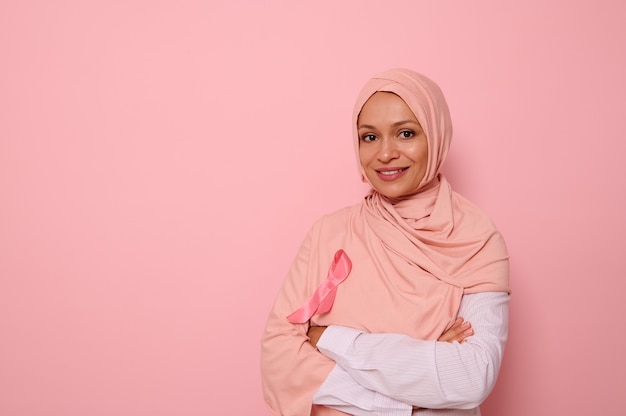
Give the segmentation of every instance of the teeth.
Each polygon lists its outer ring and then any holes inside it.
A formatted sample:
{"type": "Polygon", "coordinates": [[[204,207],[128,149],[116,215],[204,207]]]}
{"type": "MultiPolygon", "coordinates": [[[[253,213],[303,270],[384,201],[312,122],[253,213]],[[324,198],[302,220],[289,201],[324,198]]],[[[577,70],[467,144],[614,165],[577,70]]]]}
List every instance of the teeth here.
{"type": "Polygon", "coordinates": [[[386,175],[393,175],[398,173],[401,172],[401,169],[397,170],[389,171],[380,171],[381,174],[386,175]]]}

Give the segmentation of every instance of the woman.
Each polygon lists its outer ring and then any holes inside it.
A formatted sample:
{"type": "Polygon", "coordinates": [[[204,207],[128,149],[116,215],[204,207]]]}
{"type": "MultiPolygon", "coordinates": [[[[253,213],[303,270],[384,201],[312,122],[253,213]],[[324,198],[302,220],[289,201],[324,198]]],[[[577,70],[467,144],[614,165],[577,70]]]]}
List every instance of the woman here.
{"type": "Polygon", "coordinates": [[[284,282],[269,317],[263,338],[261,363],[265,400],[275,415],[480,415],[479,406],[494,386],[506,341],[509,297],[507,252],[502,238],[487,216],[453,190],[440,172],[451,139],[452,128],[448,107],[440,88],[427,77],[405,69],[393,69],[368,80],[357,100],[353,117],[354,143],[363,179],[373,188],[362,202],[319,219],[308,233],[284,282]]]}

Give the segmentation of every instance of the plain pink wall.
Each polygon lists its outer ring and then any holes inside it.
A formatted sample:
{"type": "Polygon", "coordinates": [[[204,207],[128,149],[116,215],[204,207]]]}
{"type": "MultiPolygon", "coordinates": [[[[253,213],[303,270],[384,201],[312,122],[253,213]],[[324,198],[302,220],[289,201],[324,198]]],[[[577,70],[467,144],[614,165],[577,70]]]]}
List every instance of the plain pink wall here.
{"type": "Polygon", "coordinates": [[[0,415],[267,415],[260,388],[259,340],[270,305],[306,230],[319,215],[358,201],[365,189],[357,177],[351,146],[350,116],[354,98],[367,77],[389,67],[406,66],[428,74],[442,86],[452,108],[455,136],[446,171],[455,188],[487,211],[506,236],[511,255],[513,292],[510,339],[499,383],[482,411],[487,416],[620,414],[626,369],[622,318],[625,312],[623,238],[626,234],[624,110],[626,59],[625,7],[621,1],[356,1],[279,2],[129,1],[13,1],[0,2],[0,415]]]}

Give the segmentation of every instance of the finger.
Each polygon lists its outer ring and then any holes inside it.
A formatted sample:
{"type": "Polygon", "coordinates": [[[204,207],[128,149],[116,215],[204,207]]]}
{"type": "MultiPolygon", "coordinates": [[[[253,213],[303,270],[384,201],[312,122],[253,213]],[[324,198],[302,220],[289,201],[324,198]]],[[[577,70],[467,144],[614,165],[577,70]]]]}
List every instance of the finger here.
{"type": "Polygon", "coordinates": [[[462,323],[462,319],[461,318],[457,318],[451,327],[447,330],[440,336],[438,340],[440,341],[449,342],[453,340],[456,335],[456,330],[457,332],[459,328],[462,323]]]}
{"type": "Polygon", "coordinates": [[[466,330],[471,327],[470,323],[466,321],[463,321],[462,318],[459,318],[452,327],[447,330],[446,333],[450,335],[455,337],[461,334],[466,330]]]}
{"type": "Polygon", "coordinates": [[[464,331],[460,326],[456,326],[456,327],[451,328],[444,333],[439,339],[440,341],[453,342],[451,341],[462,339],[462,334],[464,331]]]}
{"type": "Polygon", "coordinates": [[[471,325],[467,325],[464,329],[462,333],[460,335],[464,340],[474,335],[474,331],[471,325]]]}
{"type": "Polygon", "coordinates": [[[452,327],[447,330],[438,340],[445,342],[452,342],[456,341],[460,343],[464,341],[467,337],[473,335],[473,330],[470,322],[464,322],[462,318],[458,318],[455,322],[452,327]]]}
{"type": "Polygon", "coordinates": [[[462,326],[464,322],[463,318],[459,318],[461,317],[457,318],[451,327],[447,329],[444,333],[448,332],[452,332],[456,331],[462,326]]]}
{"type": "Polygon", "coordinates": [[[461,317],[457,317],[455,321],[451,327],[452,328],[458,326],[460,326],[464,321],[465,320],[461,317]]]}

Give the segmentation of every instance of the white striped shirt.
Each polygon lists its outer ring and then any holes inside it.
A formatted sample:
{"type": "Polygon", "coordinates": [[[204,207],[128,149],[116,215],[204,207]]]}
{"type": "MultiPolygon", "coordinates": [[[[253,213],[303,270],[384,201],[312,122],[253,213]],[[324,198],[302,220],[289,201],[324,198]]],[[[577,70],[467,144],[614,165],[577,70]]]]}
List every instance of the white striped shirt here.
{"type": "Polygon", "coordinates": [[[330,325],[324,332],[317,345],[321,353],[338,363],[314,396],[313,403],[330,407],[354,415],[407,416],[415,415],[424,416],[459,416],[480,415],[479,406],[491,391],[497,378],[507,337],[509,295],[503,291],[463,295],[458,315],[471,323],[475,334],[462,344],[420,340],[397,334],[371,334],[351,328],[330,325]],[[413,406],[421,408],[414,411],[413,406]]]}

